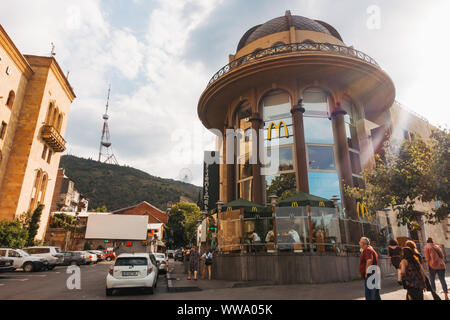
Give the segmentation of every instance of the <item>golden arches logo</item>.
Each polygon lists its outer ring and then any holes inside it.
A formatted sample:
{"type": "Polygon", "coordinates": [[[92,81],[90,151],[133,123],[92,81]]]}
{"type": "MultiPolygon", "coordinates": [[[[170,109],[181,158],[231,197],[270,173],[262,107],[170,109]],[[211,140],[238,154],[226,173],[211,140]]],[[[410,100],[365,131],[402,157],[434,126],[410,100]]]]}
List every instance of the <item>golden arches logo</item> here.
{"type": "Polygon", "coordinates": [[[299,207],[298,202],[293,202],[292,205],[292,207],[299,207]]]}
{"type": "Polygon", "coordinates": [[[277,124],[274,122],[271,123],[268,129],[268,135],[267,140],[272,140],[272,131],[274,128],[276,129],[278,133],[278,137],[282,138],[281,137],[281,130],[284,125],[285,134],[285,138],[289,137],[289,132],[286,123],[283,121],[281,121],[277,124]]]}
{"type": "Polygon", "coordinates": [[[369,211],[365,202],[357,202],[357,214],[359,219],[361,215],[363,219],[366,217],[370,220],[372,219],[372,217],[369,212],[369,211]]]}
{"type": "Polygon", "coordinates": [[[325,207],[325,203],[323,202],[319,202],[319,207],[325,207]]]}
{"type": "Polygon", "coordinates": [[[258,212],[258,211],[257,207],[252,207],[252,212],[258,212]]]}
{"type": "Polygon", "coordinates": [[[227,212],[229,212],[233,211],[232,207],[228,207],[227,210],[227,212]]]}

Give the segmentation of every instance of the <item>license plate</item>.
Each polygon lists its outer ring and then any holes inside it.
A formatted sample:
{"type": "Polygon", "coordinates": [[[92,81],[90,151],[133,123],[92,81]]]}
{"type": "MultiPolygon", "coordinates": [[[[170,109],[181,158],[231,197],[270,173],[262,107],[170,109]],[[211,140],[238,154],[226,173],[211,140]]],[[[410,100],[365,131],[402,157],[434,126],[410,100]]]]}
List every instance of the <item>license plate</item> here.
{"type": "Polygon", "coordinates": [[[134,271],[125,271],[127,272],[122,272],[122,276],[138,276],[138,272],[134,271]]]}

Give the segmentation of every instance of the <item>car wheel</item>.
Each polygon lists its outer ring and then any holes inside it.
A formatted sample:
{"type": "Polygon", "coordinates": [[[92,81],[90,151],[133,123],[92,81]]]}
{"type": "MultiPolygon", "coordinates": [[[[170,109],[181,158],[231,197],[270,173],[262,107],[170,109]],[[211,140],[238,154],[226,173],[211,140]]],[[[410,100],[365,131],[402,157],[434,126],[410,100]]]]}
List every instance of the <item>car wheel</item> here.
{"type": "Polygon", "coordinates": [[[49,266],[48,269],[49,270],[51,271],[52,270],[57,266],[55,265],[51,265],[53,266],[49,266]]]}
{"type": "Polygon", "coordinates": [[[25,263],[23,267],[24,272],[32,272],[34,271],[34,267],[32,263],[30,262],[26,263],[25,263]]]}
{"type": "Polygon", "coordinates": [[[112,296],[113,294],[113,289],[110,289],[106,288],[106,296],[112,296]]]}

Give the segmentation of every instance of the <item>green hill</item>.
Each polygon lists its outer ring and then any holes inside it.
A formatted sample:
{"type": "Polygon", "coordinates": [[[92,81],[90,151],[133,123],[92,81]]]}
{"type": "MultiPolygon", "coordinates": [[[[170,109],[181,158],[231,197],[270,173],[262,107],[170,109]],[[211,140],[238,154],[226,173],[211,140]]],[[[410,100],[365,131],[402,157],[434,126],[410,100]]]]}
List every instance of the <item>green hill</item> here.
{"type": "Polygon", "coordinates": [[[111,211],[127,207],[146,201],[165,211],[168,202],[178,202],[181,195],[197,201],[201,188],[193,185],[181,182],[152,176],[142,171],[129,167],[106,164],[73,156],[63,156],[60,163],[60,167],[65,169],[65,174],[75,182],[75,186],[78,191],[89,198],[89,208],[94,209],[104,205],[111,211]]]}

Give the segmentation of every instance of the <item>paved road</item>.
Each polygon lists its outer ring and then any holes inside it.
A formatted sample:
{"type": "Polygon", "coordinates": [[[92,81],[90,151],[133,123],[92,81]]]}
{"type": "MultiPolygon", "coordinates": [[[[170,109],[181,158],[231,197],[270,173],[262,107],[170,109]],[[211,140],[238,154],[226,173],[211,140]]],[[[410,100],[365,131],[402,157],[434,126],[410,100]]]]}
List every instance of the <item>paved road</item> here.
{"type": "MultiPolygon", "coordinates": [[[[118,292],[112,297],[105,297],[105,281],[109,266],[107,262],[102,264],[81,267],[81,290],[67,290],[66,282],[70,275],[66,273],[67,267],[58,267],[51,271],[35,273],[27,273],[19,272],[0,274],[0,300],[128,300],[195,300],[199,299],[208,300],[287,300],[342,300],[363,299],[364,292],[361,281],[334,284],[312,285],[271,286],[240,288],[228,288],[211,284],[204,285],[208,288],[199,292],[167,293],[167,280],[165,276],[160,276],[157,287],[153,295],[148,294],[137,291],[126,291],[118,292]]],[[[395,279],[383,279],[382,286],[382,299],[387,300],[404,300],[406,292],[401,287],[397,285],[395,279]]],[[[438,291],[442,295],[440,285],[437,281],[438,291]]],[[[450,277],[447,277],[447,282],[450,283],[450,277]]]]}
{"type": "Polygon", "coordinates": [[[164,275],[160,275],[157,287],[153,295],[145,294],[138,291],[117,292],[113,297],[105,297],[106,276],[110,266],[110,263],[101,263],[96,265],[81,266],[81,290],[68,290],[66,283],[71,274],[66,274],[67,267],[56,267],[55,270],[35,273],[25,273],[18,271],[11,273],[4,273],[0,274],[0,300],[75,300],[128,299],[158,299],[158,294],[167,292],[167,281],[164,275]]]}

